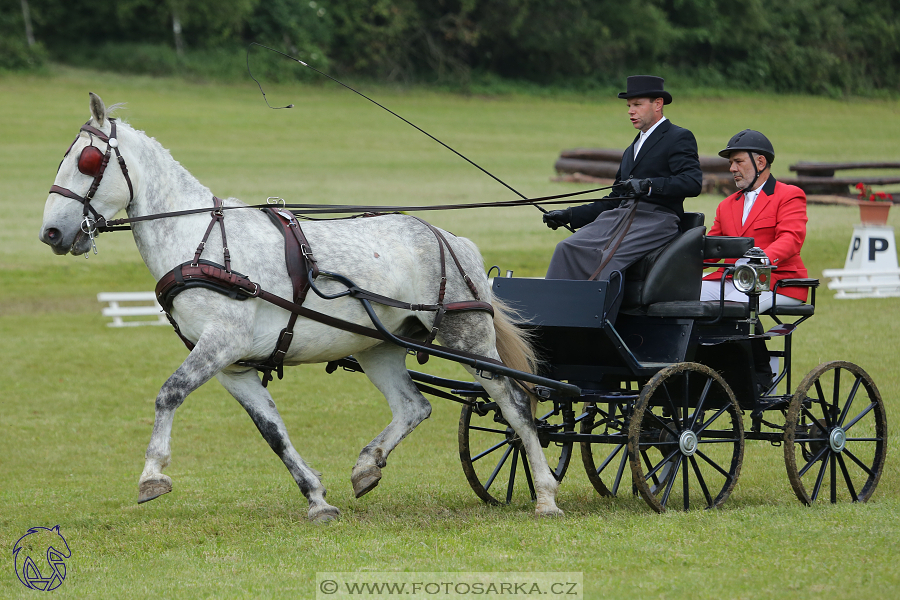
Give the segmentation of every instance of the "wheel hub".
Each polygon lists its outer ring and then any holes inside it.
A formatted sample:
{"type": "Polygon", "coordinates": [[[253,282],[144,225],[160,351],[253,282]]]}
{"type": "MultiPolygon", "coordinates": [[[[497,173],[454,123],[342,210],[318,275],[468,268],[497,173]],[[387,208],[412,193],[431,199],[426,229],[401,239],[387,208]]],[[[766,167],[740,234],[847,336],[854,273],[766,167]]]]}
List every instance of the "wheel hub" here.
{"type": "Polygon", "coordinates": [[[833,452],[839,453],[843,451],[846,441],[846,434],[842,427],[835,427],[829,435],[829,444],[833,452]]]}
{"type": "Polygon", "coordinates": [[[697,434],[690,430],[688,430],[681,433],[679,440],[679,447],[683,455],[687,456],[691,456],[696,452],[698,444],[697,434]]]}

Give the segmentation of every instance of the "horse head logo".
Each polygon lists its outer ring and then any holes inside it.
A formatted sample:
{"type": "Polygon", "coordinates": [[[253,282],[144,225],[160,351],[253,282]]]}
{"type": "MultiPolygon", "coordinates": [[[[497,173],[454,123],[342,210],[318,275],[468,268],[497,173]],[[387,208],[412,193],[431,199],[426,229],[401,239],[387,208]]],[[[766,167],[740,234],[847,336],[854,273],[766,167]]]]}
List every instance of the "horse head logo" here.
{"type": "Polygon", "coordinates": [[[26,587],[41,591],[52,591],[61,585],[66,576],[66,565],[64,559],[71,558],[71,552],[65,539],[59,531],[59,525],[51,529],[40,527],[32,528],[16,542],[13,551],[16,573],[18,578],[26,587]]]}

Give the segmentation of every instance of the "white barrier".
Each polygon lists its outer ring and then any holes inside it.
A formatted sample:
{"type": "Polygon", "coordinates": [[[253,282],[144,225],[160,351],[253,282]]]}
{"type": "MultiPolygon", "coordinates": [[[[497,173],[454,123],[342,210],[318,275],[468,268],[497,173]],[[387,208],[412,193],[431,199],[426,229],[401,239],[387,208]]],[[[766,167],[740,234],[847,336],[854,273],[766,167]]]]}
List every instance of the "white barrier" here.
{"type": "Polygon", "coordinates": [[[839,299],[895,297],[900,296],[900,270],[898,264],[893,227],[885,225],[855,225],[853,234],[845,263],[844,269],[825,269],[822,276],[832,278],[827,287],[836,291],[835,298],[839,299]]]}
{"type": "Polygon", "coordinates": [[[103,316],[112,317],[113,321],[107,325],[111,327],[120,327],[150,325],[169,325],[168,321],[156,299],[154,292],[107,292],[97,294],[98,302],[110,304],[102,309],[103,316]],[[150,317],[155,317],[151,319],[126,320],[122,318],[143,317],[150,317]],[[120,306],[124,303],[143,303],[135,305],[120,306]]]}

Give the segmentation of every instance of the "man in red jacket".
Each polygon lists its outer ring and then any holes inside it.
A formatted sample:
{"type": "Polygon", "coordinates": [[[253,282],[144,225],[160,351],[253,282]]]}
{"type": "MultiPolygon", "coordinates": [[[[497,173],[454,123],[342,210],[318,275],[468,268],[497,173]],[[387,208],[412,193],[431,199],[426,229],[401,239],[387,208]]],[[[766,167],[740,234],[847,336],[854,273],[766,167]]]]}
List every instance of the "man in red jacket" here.
{"type": "MultiPolygon", "coordinates": [[[[800,188],[778,182],[770,173],[770,167],[774,159],[774,150],[770,141],[760,132],[747,129],[733,136],[724,150],[718,154],[730,161],[730,170],[739,191],[720,202],[709,236],[729,236],[754,237],[756,246],[762,249],[776,269],[772,272],[772,288],[781,279],[806,278],[808,274],[799,254],[806,235],[806,195],[800,188]]],[[[703,278],[700,300],[719,300],[724,267],[703,278]]],[[[778,288],[777,305],[797,305],[806,301],[808,290],[804,287],[778,288]]],[[[724,286],[725,300],[747,302],[749,298],[735,288],[729,277],[724,286]]],[[[772,306],[774,292],[764,292],[760,297],[760,312],[767,310],[772,306]]],[[[726,263],[734,264],[736,260],[730,259],[726,263]]]]}

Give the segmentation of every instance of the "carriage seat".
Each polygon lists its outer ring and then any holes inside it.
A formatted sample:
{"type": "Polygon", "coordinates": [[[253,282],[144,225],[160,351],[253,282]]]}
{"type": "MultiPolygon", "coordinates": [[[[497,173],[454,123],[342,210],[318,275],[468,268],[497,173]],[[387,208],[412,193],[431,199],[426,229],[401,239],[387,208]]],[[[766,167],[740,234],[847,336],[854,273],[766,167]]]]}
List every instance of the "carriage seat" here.
{"type": "MultiPolygon", "coordinates": [[[[649,316],[683,318],[714,318],[720,315],[720,303],[699,301],[704,259],[739,258],[755,244],[753,238],[739,237],[706,237],[703,213],[685,213],[680,226],[682,233],[667,245],[653,252],[627,269],[624,275],[625,283],[621,312],[649,316]]],[[[727,318],[748,318],[750,308],[746,303],[734,302],[724,302],[722,315],[727,318]]],[[[783,307],[778,307],[779,315],[783,307]]]]}
{"type": "Polygon", "coordinates": [[[624,293],[622,307],[625,311],[661,302],[692,301],[699,299],[703,265],[705,231],[703,213],[685,213],[680,224],[681,234],[668,244],[652,252],[627,269],[624,274],[624,293]]]}

